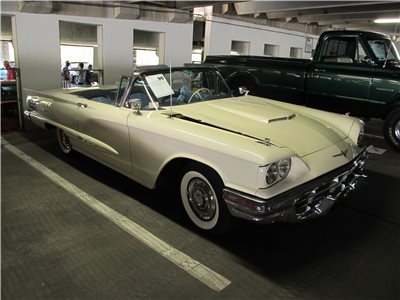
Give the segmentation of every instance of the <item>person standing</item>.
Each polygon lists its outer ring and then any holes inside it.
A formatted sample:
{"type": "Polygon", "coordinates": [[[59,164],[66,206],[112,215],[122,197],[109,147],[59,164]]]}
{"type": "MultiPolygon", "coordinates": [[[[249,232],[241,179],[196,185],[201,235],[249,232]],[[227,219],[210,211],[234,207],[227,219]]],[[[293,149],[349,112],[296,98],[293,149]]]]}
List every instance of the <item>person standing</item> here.
{"type": "Polygon", "coordinates": [[[5,60],[3,64],[7,71],[7,80],[15,80],[16,78],[16,73],[15,71],[11,66],[9,62],[10,61],[5,60]]]}
{"type": "Polygon", "coordinates": [[[84,69],[84,63],[80,62],[78,65],[78,85],[84,85],[85,83],[85,79],[86,71],[84,69]]]}
{"type": "Polygon", "coordinates": [[[93,81],[92,76],[93,69],[92,71],[92,66],[90,63],[88,66],[88,70],[85,71],[85,79],[84,84],[87,85],[92,85],[93,81]]]}
{"type": "Polygon", "coordinates": [[[69,67],[70,66],[70,62],[67,60],[65,63],[65,65],[62,70],[62,84],[63,88],[67,88],[71,86],[71,79],[69,67]]]}

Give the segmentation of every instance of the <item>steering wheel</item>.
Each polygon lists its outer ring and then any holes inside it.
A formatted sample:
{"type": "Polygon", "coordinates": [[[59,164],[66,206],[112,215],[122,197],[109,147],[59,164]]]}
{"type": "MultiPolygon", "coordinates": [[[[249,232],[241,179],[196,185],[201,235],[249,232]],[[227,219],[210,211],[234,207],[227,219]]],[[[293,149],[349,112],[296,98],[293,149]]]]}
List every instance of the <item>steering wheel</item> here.
{"type": "Polygon", "coordinates": [[[201,99],[199,100],[203,100],[203,99],[200,93],[201,91],[205,92],[209,92],[207,93],[212,94],[210,89],[204,87],[202,88],[201,88],[195,91],[190,97],[187,103],[190,103],[193,97],[196,95],[201,99]]]}

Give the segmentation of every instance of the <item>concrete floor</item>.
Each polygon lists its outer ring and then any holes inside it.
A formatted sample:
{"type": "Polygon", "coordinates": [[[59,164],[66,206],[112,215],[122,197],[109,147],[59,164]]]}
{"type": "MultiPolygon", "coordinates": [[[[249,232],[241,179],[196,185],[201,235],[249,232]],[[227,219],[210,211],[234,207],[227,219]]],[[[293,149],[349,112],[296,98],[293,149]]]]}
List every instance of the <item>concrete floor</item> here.
{"type": "MultiPolygon", "coordinates": [[[[325,217],[298,224],[278,224],[263,226],[241,222],[233,232],[221,237],[210,237],[199,235],[190,224],[178,202],[159,192],[148,190],[98,163],[81,155],[72,158],[63,156],[58,148],[54,133],[37,130],[29,132],[15,132],[2,136],[10,143],[84,191],[121,214],[145,228],[161,239],[229,279],[232,283],[220,292],[214,291],[158,254],[99,214],[5,149],[2,144],[1,221],[1,299],[288,299],[396,299],[400,293],[400,154],[391,151],[380,137],[367,137],[364,142],[388,150],[382,155],[371,155],[366,167],[368,178],[361,188],[352,194],[325,217]]],[[[379,135],[379,123],[368,123],[368,132],[379,135]]]]}

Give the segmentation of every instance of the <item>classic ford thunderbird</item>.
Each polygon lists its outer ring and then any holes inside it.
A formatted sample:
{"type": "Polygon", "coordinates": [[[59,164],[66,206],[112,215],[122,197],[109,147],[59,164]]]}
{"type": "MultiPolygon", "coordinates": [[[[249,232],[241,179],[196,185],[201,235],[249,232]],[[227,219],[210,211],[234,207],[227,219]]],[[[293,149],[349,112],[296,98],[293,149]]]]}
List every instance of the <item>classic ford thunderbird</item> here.
{"type": "Polygon", "coordinates": [[[363,123],[359,119],[248,95],[235,98],[216,69],[206,66],[190,66],[171,69],[161,66],[136,71],[132,76],[122,76],[119,86],[106,86],[65,90],[61,89],[40,92],[28,90],[26,117],[37,125],[45,129],[55,128],[61,150],[66,154],[78,151],[125,175],[150,189],[166,185],[176,188],[188,217],[200,229],[207,232],[220,233],[230,229],[236,217],[265,224],[277,222],[296,222],[323,215],[328,212],[334,203],[354,189],[361,178],[367,153],[357,145],[363,133],[363,123]]]}

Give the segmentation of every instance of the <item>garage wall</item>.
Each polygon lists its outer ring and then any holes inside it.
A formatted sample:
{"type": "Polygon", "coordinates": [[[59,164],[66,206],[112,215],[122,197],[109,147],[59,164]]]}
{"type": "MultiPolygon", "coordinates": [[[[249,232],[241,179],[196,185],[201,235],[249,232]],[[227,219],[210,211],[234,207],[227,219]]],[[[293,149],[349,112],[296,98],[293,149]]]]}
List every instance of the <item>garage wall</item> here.
{"type": "Polygon", "coordinates": [[[45,14],[36,14],[2,11],[2,14],[13,15],[16,21],[16,42],[18,46],[16,50],[19,60],[18,66],[21,70],[21,79],[23,88],[43,90],[60,87],[60,67],[59,28],[59,21],[75,22],[96,25],[100,27],[99,45],[103,43],[102,52],[102,62],[104,73],[104,84],[111,84],[118,80],[120,74],[132,74],[133,44],[133,30],[138,29],[165,33],[165,62],[171,61],[173,65],[180,65],[191,61],[193,23],[184,24],[134,20],[107,19],[45,14]]]}
{"type": "MultiPolygon", "coordinates": [[[[264,44],[280,45],[279,56],[282,57],[290,57],[290,47],[303,48],[303,54],[302,58],[311,58],[311,53],[307,53],[304,51],[305,45],[305,34],[298,32],[291,31],[254,24],[208,16],[209,21],[206,22],[205,47],[205,55],[229,55],[231,50],[231,45],[232,39],[238,41],[245,41],[250,42],[250,55],[264,55],[264,44]]],[[[312,35],[306,35],[313,39],[313,48],[314,50],[317,43],[318,36],[312,35]]]]}
{"type": "Polygon", "coordinates": [[[59,77],[60,69],[59,63],[60,57],[58,26],[58,21],[53,15],[46,18],[41,18],[36,15],[26,14],[22,14],[15,17],[16,27],[16,37],[12,38],[17,42],[16,53],[19,59],[17,67],[19,67],[21,72],[21,82],[23,87],[39,89],[43,89],[54,88],[60,86],[60,81],[59,77]]]}

